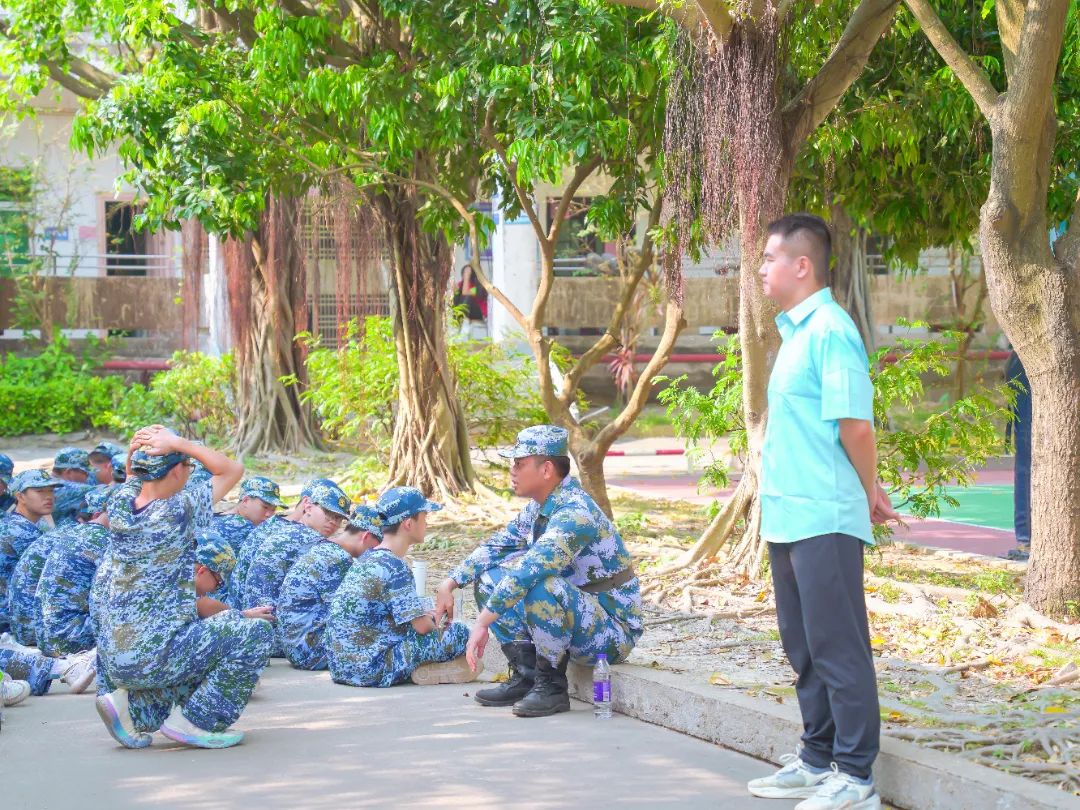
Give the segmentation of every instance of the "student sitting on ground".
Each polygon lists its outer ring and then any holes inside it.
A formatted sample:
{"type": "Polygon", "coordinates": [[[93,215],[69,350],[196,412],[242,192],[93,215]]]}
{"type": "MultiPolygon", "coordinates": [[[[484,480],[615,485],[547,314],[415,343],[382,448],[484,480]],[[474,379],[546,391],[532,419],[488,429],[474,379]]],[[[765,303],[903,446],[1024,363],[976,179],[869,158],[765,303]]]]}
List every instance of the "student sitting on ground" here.
{"type": "Polygon", "coordinates": [[[382,539],[382,521],[377,511],[369,506],[359,505],[354,510],[343,531],[314,545],[297,560],[285,578],[280,594],[277,609],[278,631],[285,655],[295,668],[308,670],[325,670],[328,665],[324,638],[331,600],[354,560],[379,544],[382,539]]]}
{"type": "MultiPolygon", "coordinates": [[[[227,582],[235,566],[236,559],[232,549],[220,536],[212,532],[205,532],[200,535],[200,541],[196,549],[196,562],[194,573],[197,612],[201,619],[206,619],[230,610],[229,606],[215,596],[226,589],[227,582]]],[[[239,612],[241,616],[245,618],[273,621],[273,609],[267,606],[262,606],[239,612]]]]}
{"type": "Polygon", "coordinates": [[[55,491],[55,501],[52,514],[53,523],[56,527],[76,522],[78,509],[86,493],[98,485],[89,461],[89,453],[76,447],[64,447],[54,457],[52,475],[61,482],[55,491]]]}
{"type": "MultiPolygon", "coordinates": [[[[302,500],[297,519],[289,519],[276,523],[274,529],[262,537],[260,547],[254,554],[244,587],[241,609],[259,606],[270,606],[276,609],[283,581],[296,559],[322,539],[335,533],[348,514],[351,506],[349,499],[337,485],[320,483],[312,486],[307,497],[302,500]]],[[[281,638],[275,644],[273,656],[283,656],[281,638]]]]}
{"type": "Polygon", "coordinates": [[[102,487],[88,492],[79,516],[85,521],[68,530],[61,530],[46,559],[38,585],[38,598],[40,602],[42,630],[38,640],[42,651],[49,655],[64,655],[92,649],[95,644],[90,614],[90,594],[93,580],[108,547],[110,537],[106,507],[110,492],[102,487]]]}
{"type": "Polygon", "coordinates": [[[240,499],[233,511],[214,515],[212,522],[213,527],[233,549],[238,558],[241,554],[252,531],[275,515],[277,509],[285,506],[280,497],[280,487],[269,478],[254,476],[242,481],[240,487],[240,499]]]}
{"type": "Polygon", "coordinates": [[[383,542],[352,565],[333,599],[325,638],[332,680],[346,685],[388,687],[411,679],[417,684],[462,683],[473,680],[478,674],[471,671],[463,656],[470,631],[467,626],[454,622],[443,628],[437,626],[434,616],[417,593],[414,580],[404,558],[410,547],[424,541],[428,513],[443,508],[429,501],[414,487],[397,487],[386,492],[376,505],[383,519],[383,542]]]}
{"type": "MultiPolygon", "coordinates": [[[[46,588],[51,587],[51,581],[42,589],[41,582],[46,562],[54,550],[69,545],[84,534],[84,525],[94,513],[102,513],[109,494],[105,487],[96,487],[87,491],[77,513],[77,522],[67,522],[50,531],[44,532],[27,547],[17,563],[11,577],[9,602],[11,631],[13,637],[20,644],[39,647],[48,654],[54,654],[46,647],[43,613],[43,599],[46,588]]],[[[93,575],[86,584],[88,590],[93,575]]],[[[103,527],[97,526],[95,532],[103,527]]]]}
{"type": "Polygon", "coordinates": [[[126,454],[118,444],[107,441],[102,441],[90,451],[88,459],[93,471],[91,479],[98,484],[108,486],[114,483],[114,472],[113,459],[116,454],[123,454],[126,461],[126,454]]]}
{"type": "Polygon", "coordinates": [[[39,470],[22,471],[12,479],[10,489],[16,500],[16,508],[0,522],[0,633],[8,631],[10,626],[10,584],[16,565],[26,550],[42,533],[41,522],[52,513],[55,503],[55,489],[63,483],[39,470]]]}
{"type": "Polygon", "coordinates": [[[301,489],[299,500],[292,509],[283,515],[275,514],[251,530],[241,548],[235,548],[237,561],[229,582],[227,603],[234,608],[242,608],[244,601],[244,589],[250,567],[255,555],[267,537],[291,526],[282,526],[283,522],[295,523],[299,521],[306,503],[314,487],[322,484],[336,488],[336,484],[328,479],[313,479],[301,489]]]}
{"type": "MultiPolygon", "coordinates": [[[[0,647],[0,671],[5,674],[5,683],[10,679],[27,683],[30,695],[41,696],[48,692],[54,680],[59,680],[69,686],[71,693],[82,693],[93,683],[95,675],[94,655],[91,651],[59,658],[51,658],[30,649],[9,645],[0,647]]],[[[17,692],[22,693],[22,688],[16,688],[17,692]]]]}
{"type": "Polygon", "coordinates": [[[0,454],[0,520],[3,520],[3,515],[12,510],[15,504],[15,500],[9,490],[12,480],[14,464],[8,455],[0,454]]]}
{"type": "Polygon", "coordinates": [[[268,659],[273,636],[269,623],[240,617],[229,610],[204,621],[199,620],[193,576],[195,568],[195,531],[209,522],[213,502],[231,490],[244,472],[241,464],[209,448],[176,436],[159,425],[140,429],[133,438],[129,465],[133,477],[111,496],[108,507],[112,541],[94,584],[92,603],[99,655],[99,684],[98,711],[113,738],[128,749],[149,746],[152,731],[160,729],[169,739],[202,748],[224,748],[241,742],[243,734],[229,728],[240,716],[268,659]],[[188,486],[191,469],[189,456],[202,461],[212,478],[188,486]]]}

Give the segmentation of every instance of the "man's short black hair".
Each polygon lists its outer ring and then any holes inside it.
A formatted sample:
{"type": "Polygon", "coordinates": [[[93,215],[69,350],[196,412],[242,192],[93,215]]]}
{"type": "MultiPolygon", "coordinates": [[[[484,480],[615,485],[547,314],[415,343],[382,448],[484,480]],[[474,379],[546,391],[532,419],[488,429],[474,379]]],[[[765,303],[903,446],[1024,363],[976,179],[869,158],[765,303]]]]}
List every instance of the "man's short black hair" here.
{"type": "Polygon", "coordinates": [[[793,237],[804,241],[807,255],[813,262],[816,280],[823,286],[828,286],[830,282],[830,267],[832,239],[828,225],[821,217],[806,213],[795,213],[786,215],[770,223],[767,229],[768,235],[779,235],[786,240],[793,237]]]}
{"type": "Polygon", "coordinates": [[[560,480],[570,474],[571,464],[569,457],[565,456],[541,456],[541,464],[548,461],[552,463],[560,479],[560,480]]]}

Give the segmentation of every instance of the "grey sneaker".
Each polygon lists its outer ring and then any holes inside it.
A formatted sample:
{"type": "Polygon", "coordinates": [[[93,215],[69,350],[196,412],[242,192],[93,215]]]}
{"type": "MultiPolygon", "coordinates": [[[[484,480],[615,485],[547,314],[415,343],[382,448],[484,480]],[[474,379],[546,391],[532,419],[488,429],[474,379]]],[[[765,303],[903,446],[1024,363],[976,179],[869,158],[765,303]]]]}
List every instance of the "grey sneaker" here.
{"type": "Polygon", "coordinates": [[[833,769],[814,795],[797,805],[795,810],[881,810],[881,800],[872,781],[867,785],[852,776],[838,771],[837,766],[833,764],[833,769]]]}
{"type": "Polygon", "coordinates": [[[808,798],[815,795],[818,789],[834,772],[828,770],[818,773],[813,772],[801,759],[798,747],[795,753],[780,756],[780,762],[784,765],[777,772],[769,776],[751,780],[747,787],[752,795],[763,798],[789,799],[794,798],[808,798]]]}
{"type": "Polygon", "coordinates": [[[8,707],[17,705],[27,698],[31,693],[31,688],[28,682],[20,680],[14,680],[4,677],[0,678],[0,707],[8,707]]]}

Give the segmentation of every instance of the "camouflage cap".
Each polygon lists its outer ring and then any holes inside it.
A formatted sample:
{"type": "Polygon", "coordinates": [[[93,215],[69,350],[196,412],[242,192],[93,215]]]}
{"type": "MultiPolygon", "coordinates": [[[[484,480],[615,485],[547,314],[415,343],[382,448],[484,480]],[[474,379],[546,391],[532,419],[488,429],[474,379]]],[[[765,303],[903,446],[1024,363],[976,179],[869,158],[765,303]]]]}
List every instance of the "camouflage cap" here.
{"type": "Polygon", "coordinates": [[[393,526],[421,512],[433,512],[441,510],[443,506],[425,498],[421,491],[414,487],[395,487],[386,491],[377,502],[376,507],[384,520],[384,525],[393,526]]]}
{"type": "Polygon", "coordinates": [[[383,517],[377,508],[364,504],[360,504],[355,507],[349,519],[348,526],[363,532],[368,532],[381,539],[383,535],[383,517]]]}
{"type": "Polygon", "coordinates": [[[565,428],[549,425],[538,425],[526,428],[519,433],[515,444],[511,448],[498,451],[500,455],[505,458],[516,459],[530,456],[569,457],[568,440],[568,432],[565,428]]]}
{"type": "Polygon", "coordinates": [[[209,480],[214,476],[201,462],[194,458],[189,457],[192,469],[189,480],[196,483],[202,481],[209,480]]]}
{"type": "Polygon", "coordinates": [[[300,498],[310,497],[314,489],[320,485],[324,485],[329,487],[333,487],[337,486],[335,482],[330,479],[322,478],[318,478],[310,481],[304,486],[300,492],[300,498]]]}
{"type": "Polygon", "coordinates": [[[278,484],[268,478],[259,476],[253,476],[242,481],[240,488],[241,497],[253,497],[263,501],[268,504],[279,508],[286,506],[280,497],[280,488],[278,484]]]}
{"type": "Polygon", "coordinates": [[[61,449],[55,456],[53,465],[54,469],[60,470],[71,469],[84,471],[89,475],[91,471],[89,460],[89,455],[86,451],[76,447],[70,446],[61,449]]]}
{"type": "Polygon", "coordinates": [[[220,533],[212,529],[204,529],[196,533],[196,560],[197,564],[203,565],[220,576],[224,580],[228,579],[236,565],[236,557],[233,549],[220,533]]]}
{"type": "Polygon", "coordinates": [[[114,454],[111,458],[114,481],[122,482],[126,480],[127,458],[127,453],[123,451],[114,454]]]}
{"type": "Polygon", "coordinates": [[[313,503],[334,514],[344,517],[348,517],[351,507],[351,501],[335,482],[325,479],[320,479],[310,483],[305,489],[307,498],[313,503]]]}
{"type": "Polygon", "coordinates": [[[0,454],[0,482],[7,484],[11,484],[14,464],[8,455],[0,454]]]}
{"type": "Polygon", "coordinates": [[[101,462],[112,459],[112,457],[118,453],[123,453],[124,449],[118,444],[110,441],[102,441],[91,450],[89,454],[90,460],[101,462]]]}
{"type": "Polygon", "coordinates": [[[79,508],[79,515],[91,516],[99,513],[105,511],[107,503],[112,493],[109,487],[105,486],[99,486],[87,491],[79,508]]]}
{"type": "Polygon", "coordinates": [[[52,477],[40,469],[24,470],[13,477],[9,487],[13,494],[22,492],[28,489],[43,488],[55,488],[63,485],[64,481],[52,477]]]}
{"type": "Polygon", "coordinates": [[[152,455],[140,448],[131,454],[131,463],[132,471],[138,480],[158,480],[164,477],[168,472],[187,458],[185,454],[175,452],[162,455],[152,455]]]}

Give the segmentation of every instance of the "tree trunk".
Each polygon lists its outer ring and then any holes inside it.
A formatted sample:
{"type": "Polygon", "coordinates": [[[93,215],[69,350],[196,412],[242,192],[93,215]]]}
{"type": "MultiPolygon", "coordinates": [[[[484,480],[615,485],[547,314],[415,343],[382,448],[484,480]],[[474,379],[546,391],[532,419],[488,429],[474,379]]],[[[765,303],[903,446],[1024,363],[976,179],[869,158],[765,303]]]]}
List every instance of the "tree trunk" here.
{"type": "Polygon", "coordinates": [[[293,337],[307,325],[303,256],[297,236],[298,204],[293,198],[270,198],[258,232],[243,240],[229,239],[223,246],[228,289],[236,376],[235,396],[238,426],[232,444],[237,456],[264,453],[294,454],[305,447],[320,445],[309,408],[299,401],[299,389],[283,385],[280,378],[294,374],[303,379],[302,353],[293,337]]]}
{"type": "Polygon", "coordinates": [[[833,270],[831,287],[835,299],[851,316],[863,340],[867,353],[872,354],[876,347],[875,327],[872,314],[866,259],[866,233],[854,224],[841,205],[833,205],[831,219],[835,263],[833,270]]]}
{"type": "Polygon", "coordinates": [[[607,448],[597,448],[593,442],[574,453],[581,483],[584,488],[607,516],[612,517],[613,513],[607,487],[603,465],[605,460],[607,448]]]}
{"type": "Polygon", "coordinates": [[[477,482],[469,454],[470,448],[464,413],[457,399],[456,383],[447,354],[445,314],[446,298],[453,252],[443,236],[423,232],[417,219],[419,202],[413,192],[403,190],[388,192],[376,200],[385,231],[391,273],[392,313],[399,371],[399,390],[392,442],[389,475],[390,485],[416,485],[429,496],[448,498],[476,488],[477,482]]]}
{"type": "Polygon", "coordinates": [[[1035,609],[1052,616],[1064,616],[1080,602],[1080,410],[1080,290],[1077,254],[1056,258],[1049,248],[1044,210],[1020,221],[1006,174],[998,165],[1012,156],[995,140],[995,161],[990,194],[981,216],[981,248],[989,298],[994,313],[1019,355],[1030,381],[1033,411],[1031,491],[1031,558],[1025,588],[1025,599],[1035,609]]]}

